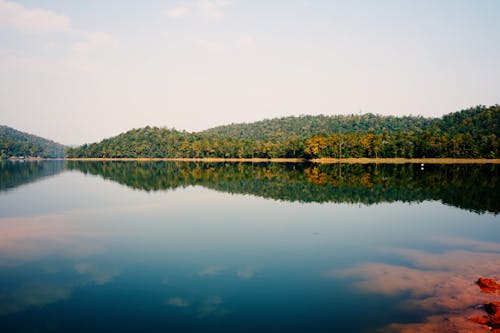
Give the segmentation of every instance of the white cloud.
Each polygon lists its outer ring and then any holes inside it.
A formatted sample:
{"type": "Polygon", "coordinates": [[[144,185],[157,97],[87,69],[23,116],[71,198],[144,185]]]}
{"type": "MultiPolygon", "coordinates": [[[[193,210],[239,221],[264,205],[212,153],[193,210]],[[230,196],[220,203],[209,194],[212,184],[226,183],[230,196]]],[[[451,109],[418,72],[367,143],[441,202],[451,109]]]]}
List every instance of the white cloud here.
{"type": "Polygon", "coordinates": [[[68,31],[70,28],[70,21],[68,17],[56,13],[49,10],[39,9],[29,9],[17,3],[1,0],[0,1],[0,26],[5,26],[10,27],[25,33],[42,33],[60,31],[68,31]]]}
{"type": "Polygon", "coordinates": [[[180,5],[182,6],[179,6],[169,9],[166,10],[165,13],[168,17],[177,18],[183,17],[189,13],[190,9],[189,7],[180,5]]]}
{"type": "Polygon", "coordinates": [[[220,17],[224,16],[223,9],[231,5],[233,1],[225,0],[198,0],[197,6],[201,14],[201,15],[209,17],[220,17]]]}
{"type": "Polygon", "coordinates": [[[174,7],[166,9],[165,11],[165,15],[172,18],[178,18],[185,17],[188,13],[192,11],[197,12],[200,16],[216,18],[224,16],[224,9],[232,5],[232,1],[226,0],[197,0],[192,2],[174,7]]]}
{"type": "Polygon", "coordinates": [[[87,37],[85,41],[81,41],[76,43],[72,45],[72,50],[76,52],[88,52],[96,49],[110,44],[113,42],[113,38],[111,35],[101,32],[97,32],[93,33],[87,34],[87,37]]]}

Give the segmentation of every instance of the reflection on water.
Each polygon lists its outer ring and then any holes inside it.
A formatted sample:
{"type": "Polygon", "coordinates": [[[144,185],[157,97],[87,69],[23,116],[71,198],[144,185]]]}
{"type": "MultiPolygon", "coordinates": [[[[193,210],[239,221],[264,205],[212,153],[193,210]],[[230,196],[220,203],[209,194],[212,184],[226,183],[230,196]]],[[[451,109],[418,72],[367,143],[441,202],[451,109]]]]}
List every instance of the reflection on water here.
{"type": "Polygon", "coordinates": [[[483,328],[467,318],[482,315],[481,303],[499,300],[500,295],[483,295],[474,283],[480,276],[500,278],[500,241],[498,167],[493,165],[429,165],[424,170],[413,165],[220,164],[178,163],[124,163],[39,162],[2,164],[0,202],[0,325],[5,332],[138,332],[200,332],[482,332],[483,328]],[[52,202],[53,198],[65,198],[58,203],[52,202]],[[17,191],[5,190],[20,186],[17,191]]]}
{"type": "Polygon", "coordinates": [[[419,202],[425,200],[440,200],[444,203],[473,211],[499,213],[500,209],[500,194],[498,190],[500,183],[500,168],[496,165],[429,165],[422,171],[420,165],[411,164],[401,165],[350,164],[332,165],[285,164],[247,164],[174,163],[104,163],[70,162],[67,168],[98,175],[136,189],[151,191],[163,190],[192,185],[198,185],[224,192],[256,195],[261,197],[289,201],[312,202],[340,202],[368,204],[399,201],[408,202],[419,202]]]}
{"type": "Polygon", "coordinates": [[[19,163],[5,163],[0,166],[3,190],[63,171],[65,167],[70,170],[77,170],[87,174],[97,175],[135,189],[150,191],[166,190],[197,185],[224,192],[254,195],[278,200],[306,202],[338,202],[372,204],[383,202],[421,202],[425,200],[438,200],[446,204],[477,212],[487,212],[498,214],[500,210],[500,167],[495,165],[427,165],[424,170],[417,164],[362,164],[316,165],[312,164],[242,163],[185,163],[163,162],[80,162],[70,161],[65,164],[58,162],[19,163]]]}
{"type": "Polygon", "coordinates": [[[31,162],[19,161],[13,162],[0,160],[0,191],[5,191],[21,185],[30,183],[51,176],[57,175],[65,170],[66,163],[63,161],[29,161],[31,162]]]}
{"type": "Polygon", "coordinates": [[[463,250],[455,249],[440,253],[434,253],[418,250],[399,248],[385,250],[404,259],[405,265],[397,265],[382,263],[362,263],[354,267],[341,270],[334,270],[329,273],[331,277],[348,277],[356,279],[352,286],[365,292],[391,296],[405,294],[410,295],[400,302],[400,306],[412,311],[422,311],[429,316],[421,323],[412,323],[406,324],[394,323],[389,325],[381,331],[388,332],[461,332],[467,329],[480,331],[484,329],[467,319],[473,316],[481,316],[480,305],[488,301],[500,301],[500,297],[483,294],[474,282],[482,275],[500,278],[500,243],[482,242],[454,238],[450,240],[444,239],[445,244],[455,244],[463,250]]]}
{"type": "MultiPolygon", "coordinates": [[[[330,272],[331,277],[350,277],[358,280],[353,283],[354,287],[367,292],[384,295],[395,295],[408,294],[399,305],[411,311],[422,311],[429,315],[420,323],[410,323],[406,324],[394,323],[387,325],[381,332],[480,332],[485,329],[472,322],[468,318],[482,315],[481,305],[489,301],[500,301],[500,297],[482,294],[474,282],[480,275],[500,277],[500,250],[495,243],[496,252],[476,252],[469,250],[455,250],[442,253],[431,253],[419,250],[403,249],[392,249],[388,251],[403,258],[411,266],[395,265],[380,263],[364,263],[352,268],[330,272]]],[[[469,239],[464,241],[465,248],[470,243],[469,239]]],[[[491,248],[491,244],[487,243],[484,247],[491,248]]]]}

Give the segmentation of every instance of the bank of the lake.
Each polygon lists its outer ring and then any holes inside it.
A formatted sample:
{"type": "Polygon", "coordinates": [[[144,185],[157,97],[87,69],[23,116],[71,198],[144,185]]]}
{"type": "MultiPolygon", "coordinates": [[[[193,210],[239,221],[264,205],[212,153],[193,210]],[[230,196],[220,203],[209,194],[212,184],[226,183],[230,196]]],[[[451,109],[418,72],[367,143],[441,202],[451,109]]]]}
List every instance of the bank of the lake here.
{"type": "Polygon", "coordinates": [[[294,158],[205,158],[65,158],[69,161],[142,161],[146,162],[151,161],[163,161],[186,162],[200,162],[215,163],[219,162],[254,163],[265,163],[269,162],[276,163],[303,163],[308,162],[312,163],[325,164],[341,163],[350,164],[433,164],[500,164],[500,159],[471,159],[449,158],[414,158],[410,159],[402,158],[323,158],[314,159],[294,158]]]}

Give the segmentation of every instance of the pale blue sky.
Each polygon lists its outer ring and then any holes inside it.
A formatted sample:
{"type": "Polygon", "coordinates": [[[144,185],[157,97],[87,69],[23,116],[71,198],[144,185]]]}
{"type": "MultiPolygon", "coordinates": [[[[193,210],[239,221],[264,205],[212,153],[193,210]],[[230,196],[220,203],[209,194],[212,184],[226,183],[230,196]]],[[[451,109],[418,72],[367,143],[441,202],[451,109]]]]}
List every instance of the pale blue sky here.
{"type": "Polygon", "coordinates": [[[443,1],[344,1],[266,0],[104,1],[100,0],[70,1],[66,0],[0,1],[0,123],[69,144],[97,141],[129,129],[146,125],[174,127],[191,131],[234,122],[247,122],[286,115],[372,113],[403,115],[437,116],[480,104],[489,105],[500,102],[500,0],[443,1]]]}

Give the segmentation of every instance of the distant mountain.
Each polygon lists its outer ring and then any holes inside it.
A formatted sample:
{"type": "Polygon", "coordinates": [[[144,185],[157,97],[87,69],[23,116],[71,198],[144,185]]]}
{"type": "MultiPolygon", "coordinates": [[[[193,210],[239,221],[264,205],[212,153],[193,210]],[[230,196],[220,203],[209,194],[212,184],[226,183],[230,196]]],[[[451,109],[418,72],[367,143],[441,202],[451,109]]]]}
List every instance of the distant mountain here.
{"type": "Polygon", "coordinates": [[[140,157],[173,158],[177,157],[200,158],[210,157],[263,158],[320,158],[397,157],[410,158],[414,157],[493,158],[500,158],[500,105],[495,105],[490,107],[481,106],[449,114],[439,118],[429,118],[409,116],[400,117],[375,115],[371,114],[339,116],[306,116],[277,118],[250,123],[234,124],[212,128],[204,131],[192,133],[165,128],[149,127],[134,129],[103,141],[68,149],[67,157],[128,157],[135,158],[140,157]]]}
{"type": "Polygon", "coordinates": [[[65,156],[66,147],[63,145],[47,139],[20,131],[9,127],[0,125],[0,157],[3,159],[11,157],[31,157],[54,158],[60,158],[65,156]]]}

